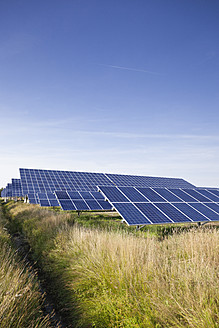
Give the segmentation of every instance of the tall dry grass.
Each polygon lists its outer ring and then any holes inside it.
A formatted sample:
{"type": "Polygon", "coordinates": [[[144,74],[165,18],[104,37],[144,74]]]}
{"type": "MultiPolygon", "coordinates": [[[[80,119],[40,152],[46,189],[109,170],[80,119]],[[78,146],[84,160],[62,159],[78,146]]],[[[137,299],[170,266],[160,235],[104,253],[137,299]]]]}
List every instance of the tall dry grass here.
{"type": "Polygon", "coordinates": [[[44,316],[41,309],[42,303],[42,297],[39,291],[39,287],[36,280],[26,269],[22,269],[21,263],[18,265],[14,258],[14,252],[9,248],[3,245],[0,247],[0,264],[1,262],[0,271],[0,327],[9,328],[20,327],[24,328],[37,327],[50,327],[48,316],[44,316]]]}
{"type": "Polygon", "coordinates": [[[219,253],[218,234],[216,230],[202,231],[193,231],[179,235],[175,235],[161,242],[154,237],[140,238],[131,235],[96,231],[75,228],[59,235],[53,256],[61,258],[70,264],[65,273],[66,283],[71,286],[73,293],[77,295],[78,302],[83,309],[83,315],[81,319],[81,327],[88,321],[98,327],[188,327],[195,328],[218,327],[219,318],[218,313],[219,290],[218,286],[219,270],[219,253]]]}
{"type": "Polygon", "coordinates": [[[33,273],[28,270],[21,261],[19,261],[15,251],[11,248],[9,236],[4,228],[5,221],[0,205],[0,327],[3,328],[36,328],[45,328],[50,327],[49,321],[49,317],[43,315],[41,308],[43,302],[43,298],[39,290],[39,286],[33,273]]]}

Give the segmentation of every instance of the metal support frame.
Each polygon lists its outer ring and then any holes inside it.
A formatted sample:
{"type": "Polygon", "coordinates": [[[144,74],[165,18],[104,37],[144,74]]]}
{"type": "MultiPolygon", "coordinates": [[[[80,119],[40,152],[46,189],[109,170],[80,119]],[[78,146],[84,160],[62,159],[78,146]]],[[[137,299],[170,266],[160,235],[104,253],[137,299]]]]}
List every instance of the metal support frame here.
{"type": "Polygon", "coordinates": [[[137,225],[136,227],[136,231],[138,231],[146,225],[137,225]]]}
{"type": "Polygon", "coordinates": [[[202,222],[198,222],[198,226],[200,227],[201,225],[201,227],[210,222],[214,222],[212,221],[208,221],[201,223],[202,222]]]}

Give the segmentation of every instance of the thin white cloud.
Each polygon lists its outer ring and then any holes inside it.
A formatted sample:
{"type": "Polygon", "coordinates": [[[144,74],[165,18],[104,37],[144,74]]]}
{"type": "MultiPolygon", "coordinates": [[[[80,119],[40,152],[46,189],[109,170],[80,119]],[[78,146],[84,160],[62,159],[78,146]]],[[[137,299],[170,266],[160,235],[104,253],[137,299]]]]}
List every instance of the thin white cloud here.
{"type": "Polygon", "coordinates": [[[159,75],[159,73],[148,70],[140,69],[133,68],[120,66],[112,65],[103,64],[99,64],[99,65],[111,68],[123,70],[133,71],[138,72],[151,74],[155,75],[159,75]]]}
{"type": "Polygon", "coordinates": [[[73,133],[77,134],[88,135],[107,136],[119,138],[131,138],[142,139],[146,138],[165,139],[184,139],[203,140],[219,140],[219,135],[205,135],[185,134],[143,134],[124,132],[115,132],[95,131],[76,131],[76,129],[73,133]]]}

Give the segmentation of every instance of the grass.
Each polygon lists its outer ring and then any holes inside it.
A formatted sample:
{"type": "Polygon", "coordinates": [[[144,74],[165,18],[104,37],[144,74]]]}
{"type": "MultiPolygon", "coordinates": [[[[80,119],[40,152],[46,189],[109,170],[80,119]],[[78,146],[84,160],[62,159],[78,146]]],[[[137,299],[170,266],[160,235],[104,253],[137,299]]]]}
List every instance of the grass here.
{"type": "Polygon", "coordinates": [[[219,328],[219,290],[218,286],[219,270],[219,241],[217,228],[204,226],[200,228],[186,226],[176,227],[149,227],[137,232],[134,228],[121,225],[116,217],[112,220],[103,216],[86,214],[79,217],[71,213],[57,212],[30,205],[10,203],[6,206],[10,221],[10,229],[22,233],[29,242],[34,258],[39,263],[58,306],[70,327],[80,327],[117,328],[122,327],[177,328],[219,328]]]}
{"type": "Polygon", "coordinates": [[[36,278],[33,273],[29,271],[25,265],[19,260],[17,255],[11,246],[10,237],[5,228],[5,221],[0,205],[0,285],[0,327],[5,328],[12,328],[16,327],[29,328],[45,328],[50,327],[49,316],[44,316],[41,309],[43,301],[43,298],[39,290],[39,286],[36,278]]]}

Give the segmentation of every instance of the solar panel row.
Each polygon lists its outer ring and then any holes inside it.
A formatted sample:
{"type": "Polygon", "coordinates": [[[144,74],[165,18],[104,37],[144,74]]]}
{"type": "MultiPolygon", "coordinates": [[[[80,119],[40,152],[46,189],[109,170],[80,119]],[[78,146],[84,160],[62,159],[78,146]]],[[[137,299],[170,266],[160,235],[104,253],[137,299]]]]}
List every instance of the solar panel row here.
{"type": "Polygon", "coordinates": [[[29,193],[46,192],[54,192],[55,190],[84,191],[97,191],[96,186],[99,185],[111,186],[118,185],[122,186],[155,187],[159,187],[194,188],[194,186],[183,179],[155,177],[139,176],[113,174],[95,173],[81,172],[65,171],[47,170],[27,169],[21,168],[20,173],[23,196],[29,193]]]}
{"type": "Polygon", "coordinates": [[[208,190],[181,189],[145,188],[123,187],[115,187],[99,186],[99,189],[107,199],[119,213],[126,222],[130,225],[135,225],[156,224],[186,222],[215,221],[219,221],[219,191],[215,190],[208,190]]]}
{"type": "Polygon", "coordinates": [[[13,179],[12,177],[12,182],[7,184],[6,188],[4,188],[1,194],[2,197],[18,197],[22,196],[21,184],[21,180],[19,179],[13,179]]]}

